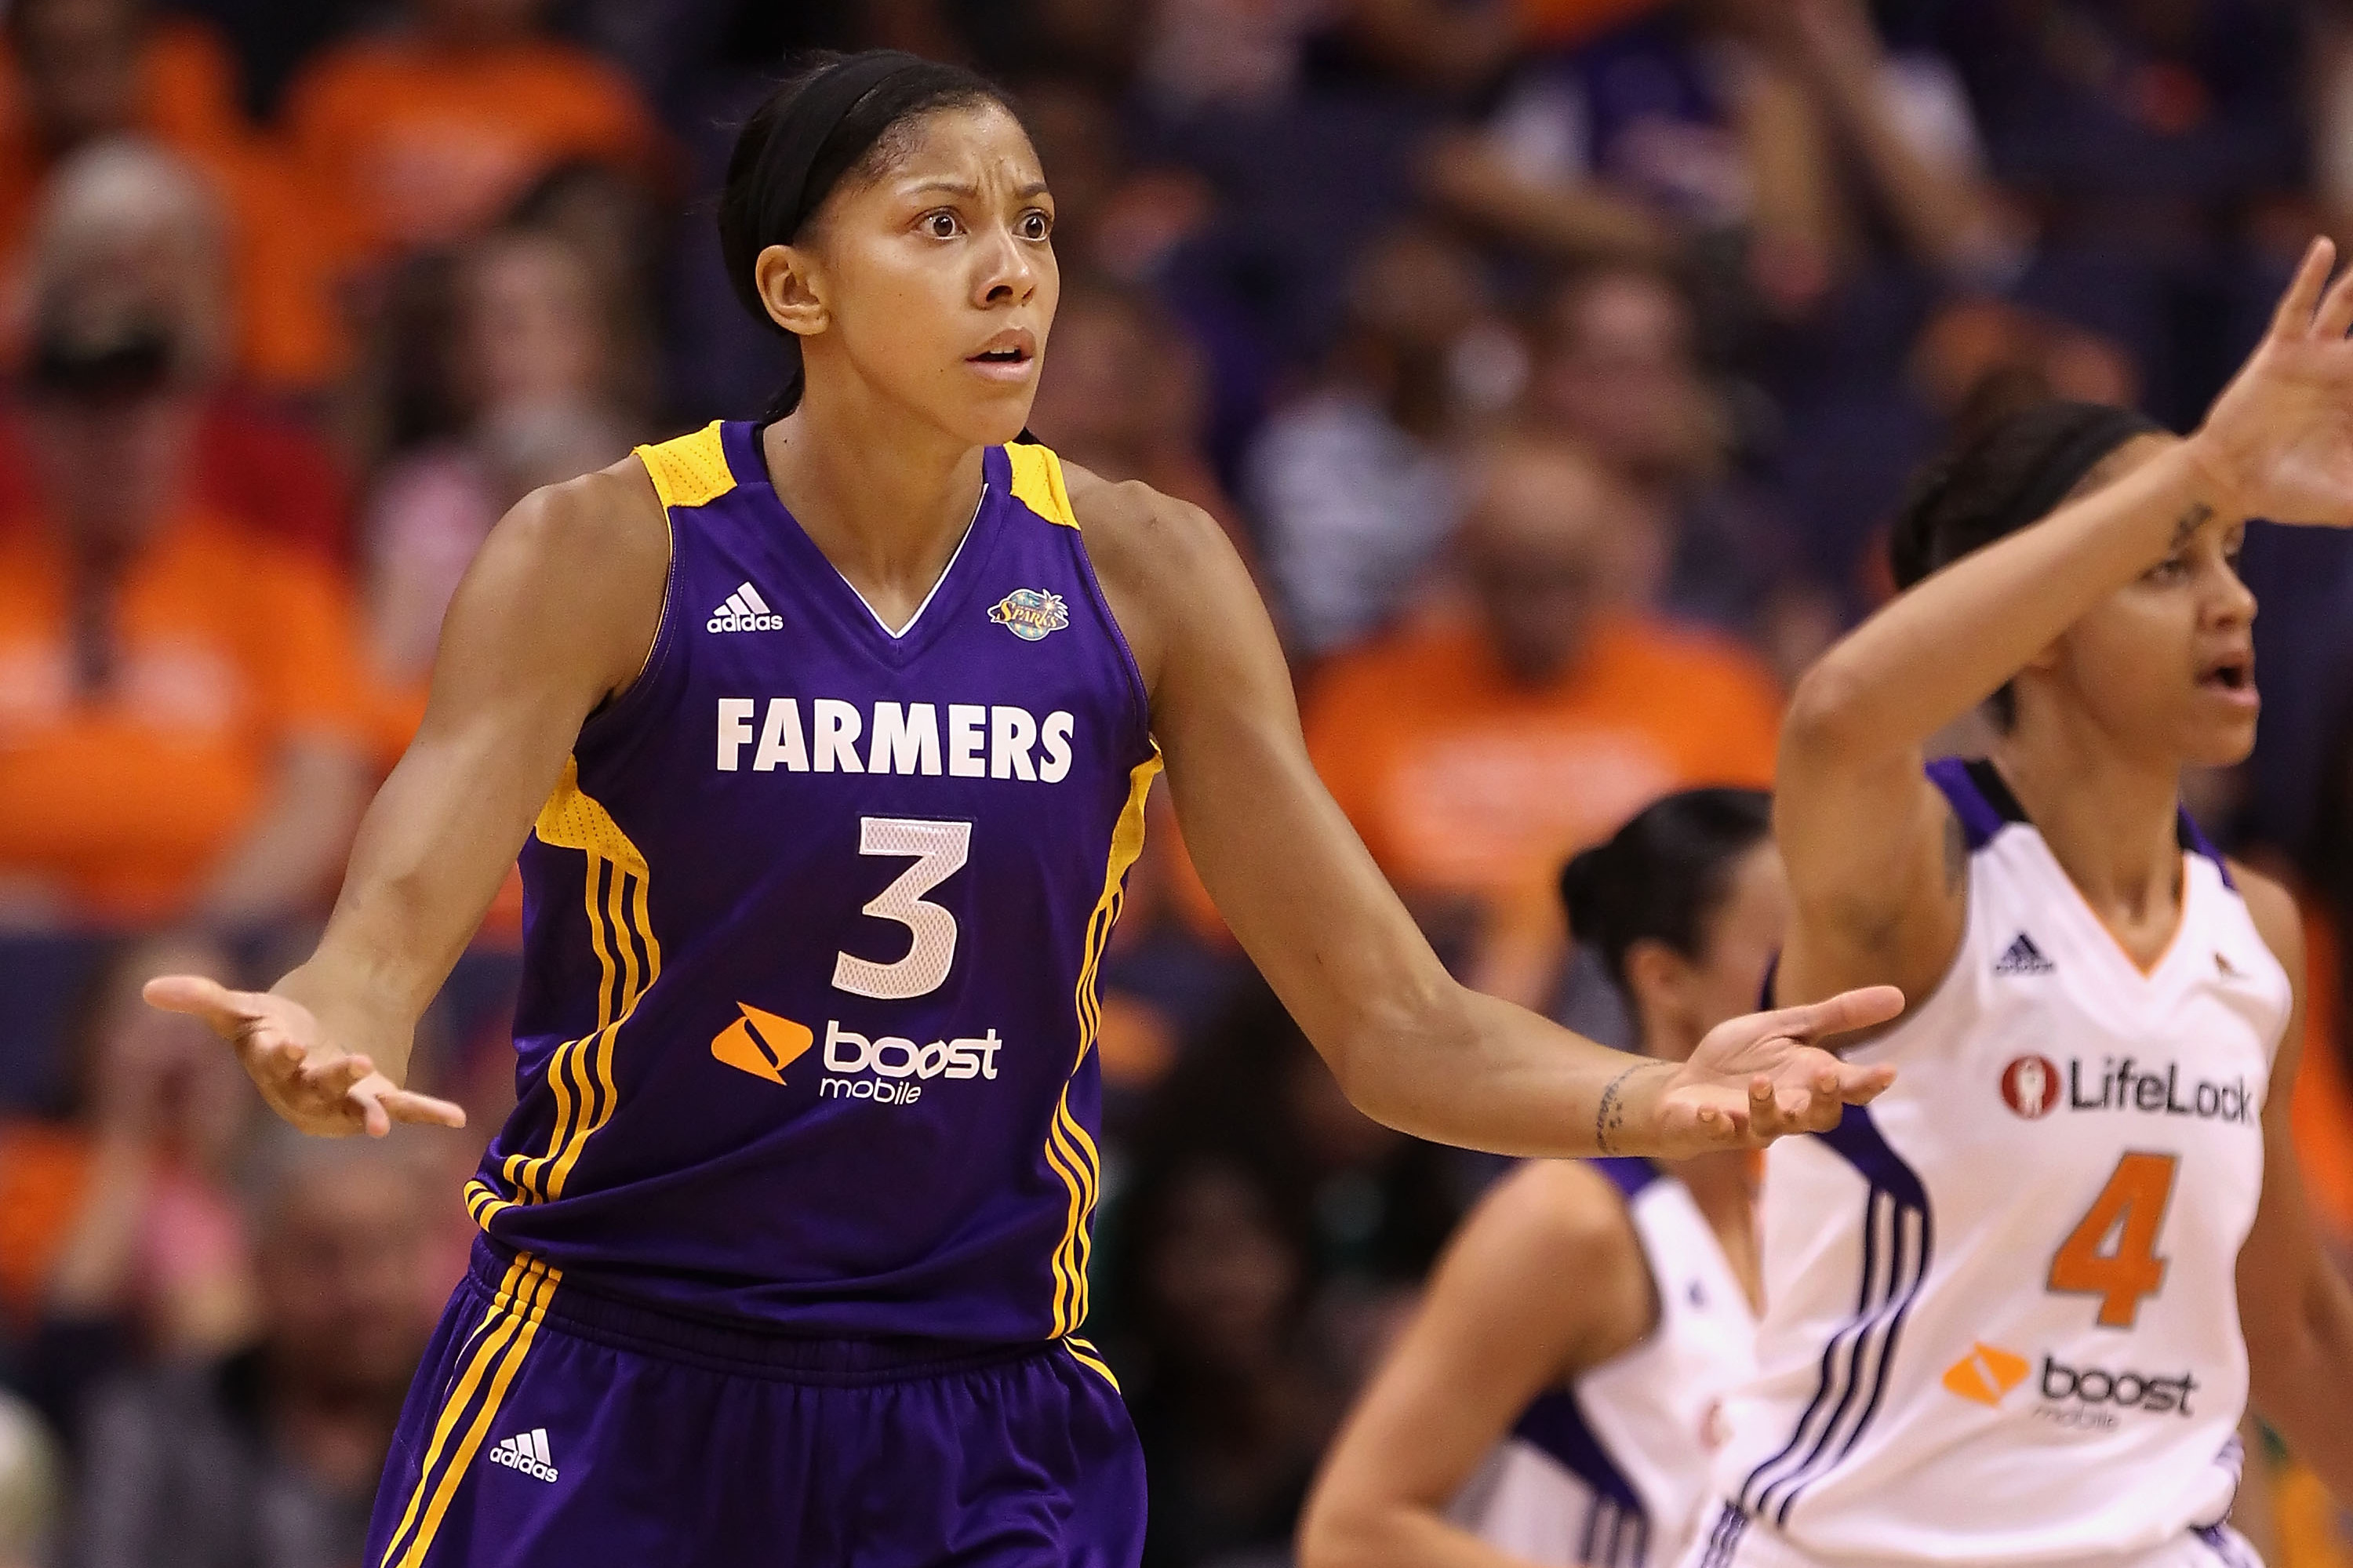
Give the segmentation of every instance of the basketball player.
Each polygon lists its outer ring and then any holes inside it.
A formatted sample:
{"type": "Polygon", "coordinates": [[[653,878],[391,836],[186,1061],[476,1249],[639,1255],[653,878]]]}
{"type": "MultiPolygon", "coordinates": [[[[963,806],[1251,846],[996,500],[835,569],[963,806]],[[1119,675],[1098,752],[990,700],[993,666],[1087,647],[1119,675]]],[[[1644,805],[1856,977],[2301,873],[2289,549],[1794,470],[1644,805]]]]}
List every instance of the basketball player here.
{"type": "MultiPolygon", "coordinates": [[[[1752,1371],[1757,1266],[1750,1155],[1723,1150],[1662,1164],[1634,1158],[1528,1162],[1482,1200],[1438,1266],[1418,1314],[1337,1440],[1307,1508],[1301,1540],[1302,1568],[1507,1568],[1517,1563],[1647,1568],[1676,1563],[1708,1498],[1705,1449],[1716,1401],[1752,1371]]],[[[1642,1051],[1663,1061],[1685,1058],[1708,1029],[1748,1004],[1782,940],[1788,894],[1769,835],[1769,801],[1761,792],[1704,789],[1664,798],[1571,863],[1562,882],[1574,931],[1599,952],[1637,1021],[1642,1051]]]]}
{"type": "Polygon", "coordinates": [[[1731,1436],[1715,1472],[1722,1510],[1691,1561],[1707,1564],[2191,1564],[2253,1561],[2226,1521],[2242,1458],[2235,1434],[2249,1398],[2339,1495],[2353,1499],[2353,1296],[2315,1244],[2287,1134],[2305,962],[2289,895],[2213,852],[2179,806],[2181,770],[2242,761],[2256,733],[2251,597],[2233,569],[2247,517],[2346,525],[2353,512],[2353,274],[2325,293],[2333,248],[2316,243],[2253,356],[2187,440],[2116,408],[2045,404],[2000,422],[1926,475],[1894,531],[1901,597],[1831,652],[1801,684],[1785,725],[1775,817],[1796,905],[1778,989],[1792,998],[1873,978],[1919,998],[1899,1023],[1848,1054],[1903,1072],[1894,1091],[1832,1132],[1772,1151],[1764,1183],[1767,1299],[1755,1382],[1726,1404],[1731,1436]],[[1926,738],[1984,702],[1997,729],[1989,760],[1922,763],[1926,738]]]}
{"type": "Polygon", "coordinates": [[[1106,484],[1018,442],[1056,300],[1051,198],[1022,127],[981,79],[899,54],[833,59],[782,89],[744,128],[720,206],[723,255],[748,307],[797,351],[797,372],[765,422],[720,424],[526,500],[488,541],[449,612],[423,728],[372,808],[319,950],[266,995],[180,977],[153,991],[231,1036],[270,1103],[299,1128],[332,1134],[458,1114],[398,1085],[415,1024],[521,845],[527,898],[519,1104],[467,1192],[483,1236],[416,1384],[379,1497],[371,1556],[380,1568],[470,1563],[1127,1563],[1137,1556],[1143,1496],[1134,1436],[1103,1366],[1082,1339],[1098,1160],[1095,977],[1165,751],[1188,841],[1235,930],[1361,1105],[1419,1134],[1519,1151],[1686,1153],[1826,1125],[1887,1081],[1803,1043],[1900,1006],[1885,989],[1714,1032],[1690,1063],[1641,1066],[1450,981],[1316,780],[1304,754],[1281,654],[1242,567],[1207,516],[1139,487],[1106,484]]]}

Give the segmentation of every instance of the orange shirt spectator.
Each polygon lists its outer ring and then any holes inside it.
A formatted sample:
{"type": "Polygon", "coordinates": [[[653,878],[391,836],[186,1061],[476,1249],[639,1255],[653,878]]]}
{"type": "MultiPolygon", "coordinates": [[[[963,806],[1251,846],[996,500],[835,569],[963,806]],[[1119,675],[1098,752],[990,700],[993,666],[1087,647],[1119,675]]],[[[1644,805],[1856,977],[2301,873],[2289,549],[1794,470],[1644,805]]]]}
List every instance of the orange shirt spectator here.
{"type": "Polygon", "coordinates": [[[649,175],[661,157],[659,130],[628,78],[591,55],[556,40],[526,34],[494,41],[456,41],[427,27],[415,33],[354,42],[332,50],[304,70],[290,90],[286,118],[294,148],[320,200],[338,209],[347,260],[364,261],[404,248],[448,243],[490,223],[538,177],[564,162],[586,158],[649,175]]]}
{"type": "Polygon", "coordinates": [[[146,921],[181,913],[268,807],[280,754],[290,742],[315,737],[357,751],[365,742],[368,714],[352,609],[344,589],[315,557],[259,538],[195,507],[183,507],[129,565],[113,599],[113,675],[103,695],[79,693],[70,559],[53,529],[17,526],[0,538],[0,885],[13,880],[64,895],[69,915],[100,920],[146,921]]]}
{"type": "Polygon", "coordinates": [[[1308,744],[1320,773],[1393,881],[1430,915],[1468,910],[1481,918],[1471,979],[1483,989],[1531,1004],[1543,1001],[1564,937],[1553,884],[1564,861],[1662,792],[1700,784],[1767,785],[1772,771],[1780,700],[1762,663],[1730,644],[1650,616],[1628,604],[1640,551],[1630,545],[1658,525],[1641,496],[1580,447],[1539,436],[1496,444],[1472,464],[1469,511],[1453,545],[1477,613],[1471,623],[1401,631],[1335,659],[1324,671],[1305,712],[1308,744]]]}
{"type": "Polygon", "coordinates": [[[1719,639],[1615,613],[1597,623],[1578,660],[1542,686],[1517,683],[1474,628],[1450,627],[1403,634],[1339,657],[1327,667],[1306,712],[1310,749],[1324,779],[1389,874],[1407,888],[1503,899],[1549,895],[1550,884],[1566,860],[1664,792],[1704,783],[1769,785],[1777,741],[1779,696],[1758,662],[1719,639]]]}
{"type": "Polygon", "coordinates": [[[2348,1076],[2341,948],[2335,921],[2317,901],[2307,898],[2304,905],[2306,955],[2306,1018],[2297,1081],[2291,1110],[2293,1131],[2307,1194],[2316,1217],[2339,1245],[2353,1248],[2353,1083],[2348,1076]]]}
{"type": "Polygon", "coordinates": [[[0,47],[0,235],[6,252],[0,272],[16,273],[42,186],[59,155],[108,135],[137,134],[164,144],[190,164],[206,182],[229,221],[229,270],[234,286],[232,355],[243,373],[265,385],[305,390],[329,380],[344,363],[343,334],[330,288],[330,259],[292,164],[248,125],[237,103],[237,68],[214,31],[188,17],[152,18],[139,0],[17,0],[0,47]]]}

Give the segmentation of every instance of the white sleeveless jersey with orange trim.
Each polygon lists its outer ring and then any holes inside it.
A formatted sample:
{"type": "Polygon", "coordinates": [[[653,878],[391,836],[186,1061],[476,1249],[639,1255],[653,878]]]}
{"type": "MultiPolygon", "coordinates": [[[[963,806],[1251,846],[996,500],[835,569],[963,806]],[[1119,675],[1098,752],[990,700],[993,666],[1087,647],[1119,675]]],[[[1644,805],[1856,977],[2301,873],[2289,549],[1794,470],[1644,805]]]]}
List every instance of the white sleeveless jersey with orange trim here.
{"type": "Polygon", "coordinates": [[[1678,1561],[1709,1503],[1706,1454],[1722,1395],[1751,1373],[1755,1320],[1749,1300],[1713,1228],[1684,1184],[1645,1159],[1612,1158],[1590,1161],[1619,1188],[1653,1284],[1660,1319],[1638,1345],[1534,1399],[1457,1497],[1450,1516],[1485,1541],[1530,1563],[1603,1568],[1662,1568],[1678,1561]]]}
{"type": "Polygon", "coordinates": [[[1902,1025],[1852,1054],[1898,1067],[1898,1081],[1866,1111],[1850,1108],[1836,1134],[1783,1140],[1768,1152],[1762,1215],[1767,1295],[1756,1381],[1725,1403],[1731,1435],[1715,1469],[1723,1507],[1693,1564],[2101,1564],[2206,1544],[2224,1562],[2241,1549],[2222,1527],[2235,1490],[2248,1375],[2233,1276],[2263,1187],[2262,1116],[2272,1061],[2291,1012],[2291,987],[2218,856],[2184,816],[2182,907],[2174,941],[2151,969],[2140,970],[2092,911],[1989,764],[1939,762],[1929,770],[1965,828],[1971,847],[1966,928],[1950,972],[1902,1025]]]}

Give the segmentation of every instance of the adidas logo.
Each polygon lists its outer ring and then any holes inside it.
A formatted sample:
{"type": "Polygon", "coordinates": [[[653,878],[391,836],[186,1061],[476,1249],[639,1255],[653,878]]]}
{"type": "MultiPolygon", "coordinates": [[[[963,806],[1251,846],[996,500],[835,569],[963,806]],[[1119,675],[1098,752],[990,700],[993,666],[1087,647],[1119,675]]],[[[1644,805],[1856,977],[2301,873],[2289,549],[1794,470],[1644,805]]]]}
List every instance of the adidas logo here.
{"type": "Polygon", "coordinates": [[[2027,934],[2021,932],[1994,965],[1992,972],[1996,975],[2040,975],[2054,971],[2057,966],[2042,953],[2027,934]]]}
{"type": "Polygon", "coordinates": [[[772,630],[783,628],[782,618],[773,612],[749,580],[741,584],[706,621],[706,630],[712,632],[772,630]]]}
{"type": "Polygon", "coordinates": [[[492,1462],[551,1483],[558,1480],[558,1472],[552,1463],[546,1433],[543,1428],[534,1428],[530,1433],[505,1438],[491,1449],[489,1457],[492,1462]]]}

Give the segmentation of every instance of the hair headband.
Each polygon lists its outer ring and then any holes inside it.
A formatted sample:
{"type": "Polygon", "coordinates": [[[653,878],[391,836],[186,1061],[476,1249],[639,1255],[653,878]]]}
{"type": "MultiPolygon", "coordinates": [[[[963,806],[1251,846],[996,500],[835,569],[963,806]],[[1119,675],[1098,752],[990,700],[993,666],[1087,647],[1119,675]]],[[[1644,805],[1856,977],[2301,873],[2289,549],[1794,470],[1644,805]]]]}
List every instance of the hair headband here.
{"type": "MultiPolygon", "coordinates": [[[[892,78],[929,65],[919,57],[898,51],[877,51],[856,56],[825,69],[793,96],[758,156],[751,186],[754,205],[748,228],[753,258],[767,246],[790,243],[828,192],[810,189],[811,177],[825,145],[862,100],[892,78]]],[[[796,344],[797,340],[770,318],[750,268],[732,268],[731,281],[751,313],[796,344]]]]}

